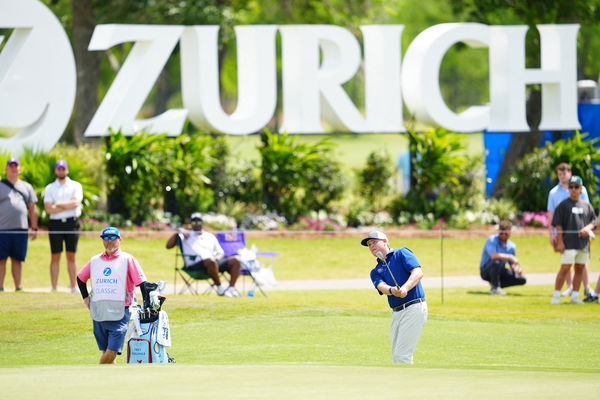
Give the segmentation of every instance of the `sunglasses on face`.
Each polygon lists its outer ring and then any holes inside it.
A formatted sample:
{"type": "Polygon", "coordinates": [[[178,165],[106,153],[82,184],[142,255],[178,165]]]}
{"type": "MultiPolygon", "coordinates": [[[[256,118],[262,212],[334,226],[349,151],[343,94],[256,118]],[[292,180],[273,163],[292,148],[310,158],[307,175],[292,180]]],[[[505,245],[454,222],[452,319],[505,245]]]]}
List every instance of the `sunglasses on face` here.
{"type": "Polygon", "coordinates": [[[104,235],[103,240],[107,241],[111,241],[115,240],[119,238],[119,236],[113,235],[109,236],[105,236],[104,235]]]}
{"type": "Polygon", "coordinates": [[[569,185],[569,187],[567,188],[572,189],[578,189],[581,187],[577,185],[569,185]]]}
{"type": "Polygon", "coordinates": [[[507,235],[510,233],[506,231],[501,231],[500,230],[499,235],[507,235]]]}
{"type": "Polygon", "coordinates": [[[558,171],[565,172],[563,171],[567,171],[570,172],[571,170],[571,169],[563,167],[561,168],[559,168],[558,171]]]}

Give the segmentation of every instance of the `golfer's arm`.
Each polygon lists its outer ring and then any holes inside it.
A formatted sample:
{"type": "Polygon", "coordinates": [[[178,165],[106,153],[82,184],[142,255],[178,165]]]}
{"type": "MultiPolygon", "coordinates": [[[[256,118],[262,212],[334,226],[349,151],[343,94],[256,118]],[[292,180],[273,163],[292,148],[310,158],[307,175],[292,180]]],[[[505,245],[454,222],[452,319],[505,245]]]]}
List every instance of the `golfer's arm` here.
{"type": "Polygon", "coordinates": [[[413,269],[412,269],[410,275],[408,279],[401,287],[402,288],[407,292],[414,288],[422,278],[423,277],[423,273],[421,267],[417,267],[413,269]]]}
{"type": "Polygon", "coordinates": [[[377,285],[377,289],[379,290],[381,294],[384,294],[389,296],[392,295],[391,290],[392,286],[389,285],[384,282],[382,282],[377,285]]]}

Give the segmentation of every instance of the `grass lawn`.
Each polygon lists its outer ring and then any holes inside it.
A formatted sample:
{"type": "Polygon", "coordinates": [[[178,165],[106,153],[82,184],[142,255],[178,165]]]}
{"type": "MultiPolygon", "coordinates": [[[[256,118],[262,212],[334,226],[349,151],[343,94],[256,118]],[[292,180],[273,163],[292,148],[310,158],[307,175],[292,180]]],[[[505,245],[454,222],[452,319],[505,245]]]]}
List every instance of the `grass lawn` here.
{"type": "MultiPolygon", "coordinates": [[[[368,278],[368,273],[374,264],[373,258],[365,247],[359,245],[359,238],[337,237],[313,238],[299,240],[295,238],[255,238],[249,237],[248,244],[256,244],[259,250],[271,250],[281,252],[275,261],[274,272],[278,280],[305,279],[368,278]]],[[[149,280],[158,280],[173,281],[173,269],[175,261],[175,250],[166,250],[164,239],[138,239],[128,238],[125,231],[122,248],[138,258],[149,280]]],[[[443,264],[445,276],[478,274],[478,267],[485,236],[483,232],[480,239],[444,239],[443,264]]],[[[551,252],[546,235],[530,237],[514,237],[518,250],[517,254],[526,272],[553,272],[559,269],[559,254],[551,252]]],[[[30,247],[23,274],[24,288],[49,287],[49,266],[50,250],[47,236],[42,236],[34,241],[30,241],[30,247]]],[[[422,265],[426,276],[440,276],[442,264],[440,242],[439,238],[396,238],[390,237],[392,246],[406,246],[414,251],[422,265]]],[[[91,257],[102,250],[102,244],[99,238],[81,237],[78,253],[78,268],[82,267],[91,257]]],[[[58,285],[65,287],[69,284],[63,255],[58,285]]],[[[13,287],[12,278],[9,269],[4,286],[10,291],[13,287]]],[[[600,240],[595,240],[592,246],[592,254],[598,254],[600,247],[600,240]]],[[[592,271],[598,271],[598,260],[594,255],[590,267],[592,271]]]]}
{"type": "Polygon", "coordinates": [[[0,383],[4,398],[72,398],[100,387],[103,391],[97,398],[124,398],[122,387],[129,384],[132,391],[165,398],[210,398],[216,396],[231,399],[281,398],[350,399],[378,398],[377,391],[389,392],[392,398],[421,395],[425,398],[547,398],[588,396],[600,390],[600,367],[599,306],[595,304],[551,306],[548,302],[549,286],[528,286],[512,289],[509,296],[488,296],[475,289],[446,288],[445,304],[439,304],[439,290],[428,289],[429,319],[416,352],[414,366],[396,366],[391,363],[388,336],[390,317],[384,299],[371,290],[282,292],[270,292],[270,299],[256,298],[232,299],[185,295],[169,296],[165,306],[171,320],[173,347],[168,352],[177,359],[177,364],[168,366],[150,365],[132,367],[101,368],[95,365],[99,356],[91,330],[91,322],[79,296],[65,293],[2,293],[3,317],[0,321],[0,383]]]}
{"type": "MultiPolygon", "coordinates": [[[[344,171],[349,173],[355,169],[363,168],[369,154],[374,151],[385,151],[389,156],[394,167],[400,153],[407,150],[408,142],[406,134],[330,134],[328,135],[298,135],[298,142],[312,143],[325,138],[331,140],[335,145],[334,155],[341,164],[344,171]]],[[[259,154],[257,148],[261,138],[257,135],[243,136],[228,135],[226,140],[235,159],[252,160],[259,160],[259,154]]],[[[467,152],[471,155],[484,155],[482,133],[467,134],[465,142],[467,152]]]]}

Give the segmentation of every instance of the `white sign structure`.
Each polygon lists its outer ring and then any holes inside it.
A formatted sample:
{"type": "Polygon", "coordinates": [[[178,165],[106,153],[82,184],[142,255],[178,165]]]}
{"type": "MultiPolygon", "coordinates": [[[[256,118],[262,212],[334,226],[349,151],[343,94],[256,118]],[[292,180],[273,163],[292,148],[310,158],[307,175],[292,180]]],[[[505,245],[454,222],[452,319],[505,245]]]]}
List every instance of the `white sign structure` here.
{"type": "MultiPolygon", "coordinates": [[[[525,67],[525,46],[526,26],[491,26],[475,23],[446,23],[430,27],[415,37],[402,58],[401,47],[402,25],[366,25],[360,27],[363,45],[347,28],[329,25],[253,25],[236,27],[238,83],[237,107],[233,113],[226,113],[221,106],[218,55],[218,26],[97,25],[89,46],[89,51],[102,51],[128,41],[135,44],[86,130],[85,136],[106,136],[110,127],[130,134],[143,129],[153,133],[181,134],[186,117],[202,129],[236,135],[250,134],[260,130],[273,118],[278,100],[276,33],[281,35],[282,75],[282,130],[291,133],[322,133],[330,129],[362,133],[375,132],[404,132],[402,102],[418,120],[459,132],[494,131],[529,131],[526,119],[526,85],[542,84],[542,118],[540,130],[580,130],[577,114],[576,54],[578,25],[538,25],[541,42],[541,68],[531,69],[525,67]],[[460,114],[451,110],[442,97],[439,85],[439,72],[444,55],[456,43],[489,48],[490,104],[474,105],[460,114]],[[181,49],[181,64],[183,109],[173,109],[146,120],[135,119],[162,69],[178,42],[181,49]],[[355,76],[361,67],[364,76],[365,104],[357,107],[342,86],[355,76]]],[[[55,16],[39,0],[0,0],[0,28],[14,29],[0,54],[0,126],[18,131],[9,139],[0,139],[0,148],[16,154],[25,146],[48,150],[58,141],[71,115],[75,94],[76,72],[72,51],[67,37],[55,16]]]]}
{"type": "MultiPolygon", "coordinates": [[[[10,128],[16,132],[11,138],[0,138],[0,150],[19,155],[24,147],[48,150],[57,143],[69,121],[75,99],[76,79],[75,62],[69,40],[59,21],[44,4],[34,0],[0,0],[0,28],[13,29],[0,54],[0,127],[10,128]]],[[[6,39],[0,35],[0,45],[6,39]]]]}

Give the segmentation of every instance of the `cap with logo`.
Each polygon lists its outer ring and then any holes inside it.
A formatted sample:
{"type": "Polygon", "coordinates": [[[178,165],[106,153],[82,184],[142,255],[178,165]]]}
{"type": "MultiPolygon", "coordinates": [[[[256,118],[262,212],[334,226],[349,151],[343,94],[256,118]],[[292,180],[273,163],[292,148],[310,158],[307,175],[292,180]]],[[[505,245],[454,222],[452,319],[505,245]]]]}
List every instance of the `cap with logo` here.
{"type": "Polygon", "coordinates": [[[116,236],[120,238],[121,237],[120,234],[119,230],[115,227],[108,227],[103,229],[101,234],[100,237],[103,238],[110,236],[116,236]]]}
{"type": "Polygon", "coordinates": [[[367,242],[371,239],[387,240],[387,237],[383,232],[379,231],[373,231],[365,238],[361,240],[361,245],[365,246],[369,246],[367,242]]]}
{"type": "Polygon", "coordinates": [[[581,186],[583,185],[582,178],[576,175],[574,175],[569,179],[569,183],[573,183],[578,185],[581,186]]]}
{"type": "Polygon", "coordinates": [[[68,165],[66,160],[57,160],[55,164],[55,168],[57,168],[61,167],[67,169],[68,169],[68,165]]]}
{"type": "Polygon", "coordinates": [[[10,166],[12,164],[16,164],[18,167],[20,164],[19,159],[12,157],[10,158],[9,158],[6,164],[6,166],[10,166]]]}
{"type": "Polygon", "coordinates": [[[196,220],[203,221],[202,214],[198,212],[191,213],[190,220],[196,220]]]}

